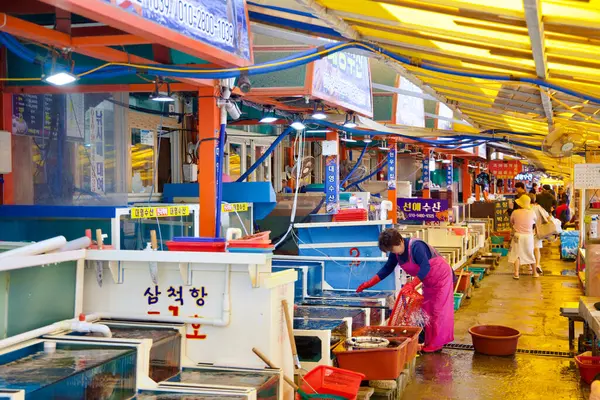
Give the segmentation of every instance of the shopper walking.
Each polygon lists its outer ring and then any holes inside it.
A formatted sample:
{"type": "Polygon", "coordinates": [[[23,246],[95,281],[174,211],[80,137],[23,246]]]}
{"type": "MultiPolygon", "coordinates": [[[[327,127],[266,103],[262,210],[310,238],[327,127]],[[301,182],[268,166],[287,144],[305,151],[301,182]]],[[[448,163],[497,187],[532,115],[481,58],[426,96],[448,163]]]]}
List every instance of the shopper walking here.
{"type": "MultiPolygon", "coordinates": [[[[531,210],[531,200],[529,196],[521,196],[516,202],[520,208],[516,210],[511,214],[510,221],[513,232],[509,257],[509,263],[514,264],[514,279],[519,279],[520,265],[536,265],[534,249],[534,233],[533,229],[536,222],[536,216],[535,212],[531,210]]],[[[539,274],[535,268],[532,276],[535,278],[539,277],[539,274]]]]}
{"type": "Polygon", "coordinates": [[[543,185],[543,191],[537,197],[537,203],[545,209],[548,214],[552,215],[556,206],[557,202],[556,201],[556,197],[552,194],[550,185],[543,185]]]}
{"type": "MultiPolygon", "coordinates": [[[[549,219],[549,215],[544,208],[540,206],[537,202],[537,195],[529,193],[529,195],[531,202],[531,208],[535,215],[537,224],[538,224],[549,219]]],[[[541,267],[541,250],[543,247],[543,240],[537,236],[537,233],[534,229],[534,245],[535,267],[538,274],[543,274],[543,271],[541,267]]]]}
{"type": "Polygon", "coordinates": [[[538,184],[536,183],[532,183],[532,187],[530,191],[528,192],[531,194],[537,194],[538,188],[538,184]]]}
{"type": "Polygon", "coordinates": [[[373,278],[357,287],[357,293],[373,286],[390,275],[398,265],[407,273],[414,278],[402,287],[399,296],[412,291],[421,281],[423,285],[423,309],[429,317],[429,323],[425,328],[423,352],[436,352],[441,350],[444,345],[453,341],[454,323],[453,270],[444,258],[431,246],[419,239],[403,238],[397,229],[390,228],[383,231],[379,237],[379,248],[385,252],[389,252],[388,261],[373,278]]]}

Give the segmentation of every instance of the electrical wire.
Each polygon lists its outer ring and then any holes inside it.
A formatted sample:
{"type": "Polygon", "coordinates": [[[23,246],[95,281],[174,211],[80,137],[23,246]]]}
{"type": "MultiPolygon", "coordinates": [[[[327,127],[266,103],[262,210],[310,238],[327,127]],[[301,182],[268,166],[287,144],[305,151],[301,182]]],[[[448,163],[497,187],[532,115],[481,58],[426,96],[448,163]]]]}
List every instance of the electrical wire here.
{"type": "MultiPolygon", "coordinates": [[[[110,62],[77,74],[78,78],[89,76],[109,67],[121,67],[135,69],[130,72],[138,73],[140,69],[151,75],[162,76],[213,79],[223,79],[237,77],[243,74],[251,75],[269,73],[304,65],[340,51],[354,49],[361,49],[372,53],[388,61],[401,64],[405,67],[410,66],[416,67],[422,70],[458,77],[506,82],[527,83],[556,90],[600,104],[599,97],[573,90],[546,80],[534,77],[484,73],[472,71],[457,70],[447,66],[438,66],[428,61],[423,61],[398,55],[381,47],[368,43],[356,41],[330,43],[320,47],[279,59],[244,67],[234,68],[202,69],[170,66],[166,65],[148,65],[118,62],[110,62]]],[[[34,80],[41,80],[38,78],[0,78],[5,81],[34,80]]],[[[3,32],[0,36],[0,42],[11,42],[6,38],[12,36],[3,32]]],[[[13,41],[7,48],[13,52],[17,46],[13,41]]],[[[124,73],[123,68],[110,71],[114,74],[124,73]]]]}

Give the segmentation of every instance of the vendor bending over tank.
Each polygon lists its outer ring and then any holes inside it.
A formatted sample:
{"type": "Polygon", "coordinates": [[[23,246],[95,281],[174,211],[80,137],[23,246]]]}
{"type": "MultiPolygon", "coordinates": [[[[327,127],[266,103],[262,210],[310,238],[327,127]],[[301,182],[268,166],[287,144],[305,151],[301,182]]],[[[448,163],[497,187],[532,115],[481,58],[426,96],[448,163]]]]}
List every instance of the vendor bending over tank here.
{"type": "Polygon", "coordinates": [[[444,345],[453,341],[454,319],[454,299],[453,292],[454,272],[444,258],[432,247],[420,239],[403,238],[397,229],[390,228],[383,231],[379,237],[379,248],[385,252],[389,252],[388,260],[378,273],[368,281],[361,284],[357,289],[358,293],[375,285],[390,275],[398,265],[407,273],[414,278],[402,287],[399,295],[410,293],[421,281],[423,284],[423,310],[429,315],[429,323],[425,328],[425,339],[422,351],[427,352],[433,352],[440,351],[444,345]]]}

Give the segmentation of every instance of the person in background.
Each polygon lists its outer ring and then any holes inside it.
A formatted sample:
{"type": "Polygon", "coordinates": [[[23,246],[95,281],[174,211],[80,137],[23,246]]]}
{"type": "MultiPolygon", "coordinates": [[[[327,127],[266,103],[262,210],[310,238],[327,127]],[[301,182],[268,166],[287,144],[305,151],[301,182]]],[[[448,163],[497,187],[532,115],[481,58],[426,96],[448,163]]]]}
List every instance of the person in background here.
{"type": "MultiPolygon", "coordinates": [[[[568,206],[570,202],[568,201],[570,200],[568,194],[563,186],[560,186],[558,189],[557,201],[559,204],[562,200],[568,206]]],[[[558,215],[557,213],[557,217],[558,219],[558,215]]]]}
{"type": "MultiPolygon", "coordinates": [[[[542,221],[548,220],[549,215],[537,202],[537,195],[530,193],[529,195],[531,202],[531,207],[532,211],[536,214],[536,220],[539,225],[542,221]]],[[[541,250],[543,247],[543,240],[537,237],[537,233],[534,233],[534,254],[536,263],[535,267],[538,274],[543,274],[543,271],[541,267],[541,250]]]]}
{"type": "MultiPolygon", "coordinates": [[[[513,236],[511,242],[511,246],[508,259],[509,263],[514,264],[514,279],[519,279],[520,265],[525,264],[535,265],[536,261],[534,251],[534,233],[533,228],[536,222],[536,214],[531,209],[531,200],[529,196],[521,196],[515,201],[520,207],[520,209],[514,210],[510,217],[510,221],[513,232],[513,236]]],[[[539,275],[537,269],[533,269],[533,277],[538,279],[539,275]]]]}
{"type": "Polygon", "coordinates": [[[447,261],[431,246],[419,239],[411,238],[403,238],[398,230],[394,228],[388,228],[379,235],[379,248],[385,252],[389,252],[388,260],[378,273],[368,281],[361,284],[357,289],[357,294],[375,285],[390,275],[398,265],[406,272],[414,278],[402,287],[399,296],[412,292],[419,283],[423,282],[423,310],[428,314],[430,321],[425,330],[423,352],[438,352],[448,343],[454,341],[454,299],[453,295],[454,273],[447,261]]]}
{"type": "Polygon", "coordinates": [[[552,215],[557,203],[555,196],[552,194],[550,185],[543,185],[543,191],[537,197],[537,203],[548,212],[548,214],[552,215]]]}
{"type": "Polygon", "coordinates": [[[289,194],[290,193],[294,193],[289,185],[287,180],[283,179],[282,182],[282,189],[281,193],[289,194]]]}
{"type": "Polygon", "coordinates": [[[516,201],[516,200],[527,193],[525,186],[523,182],[519,182],[515,183],[515,192],[516,190],[515,198],[515,202],[513,202],[513,204],[512,209],[508,211],[509,216],[511,215],[513,211],[518,209],[520,208],[516,201]]]}
{"type": "MultiPolygon", "coordinates": [[[[556,218],[560,220],[561,222],[561,226],[564,230],[567,223],[570,222],[570,212],[566,197],[563,197],[559,199],[559,204],[557,208],[556,209],[556,218]]],[[[560,196],[560,191],[559,194],[560,196]]]]}
{"type": "Polygon", "coordinates": [[[536,183],[532,183],[532,187],[530,191],[528,192],[531,194],[537,194],[538,188],[538,184],[536,183]]]}

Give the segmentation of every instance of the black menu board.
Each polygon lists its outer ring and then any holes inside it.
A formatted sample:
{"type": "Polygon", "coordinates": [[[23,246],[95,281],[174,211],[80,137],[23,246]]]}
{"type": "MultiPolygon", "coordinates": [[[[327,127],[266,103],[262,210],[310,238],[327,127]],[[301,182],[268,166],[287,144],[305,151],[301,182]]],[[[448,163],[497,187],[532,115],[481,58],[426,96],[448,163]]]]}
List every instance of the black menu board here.
{"type": "Polygon", "coordinates": [[[13,115],[12,120],[12,124],[13,134],[26,135],[41,137],[56,137],[59,131],[64,124],[65,110],[65,95],[57,94],[19,94],[12,96],[13,115]]]}
{"type": "Polygon", "coordinates": [[[495,213],[494,217],[495,225],[495,231],[506,231],[510,230],[510,218],[508,212],[509,207],[508,200],[502,200],[504,201],[499,201],[495,203],[495,213]]]}

